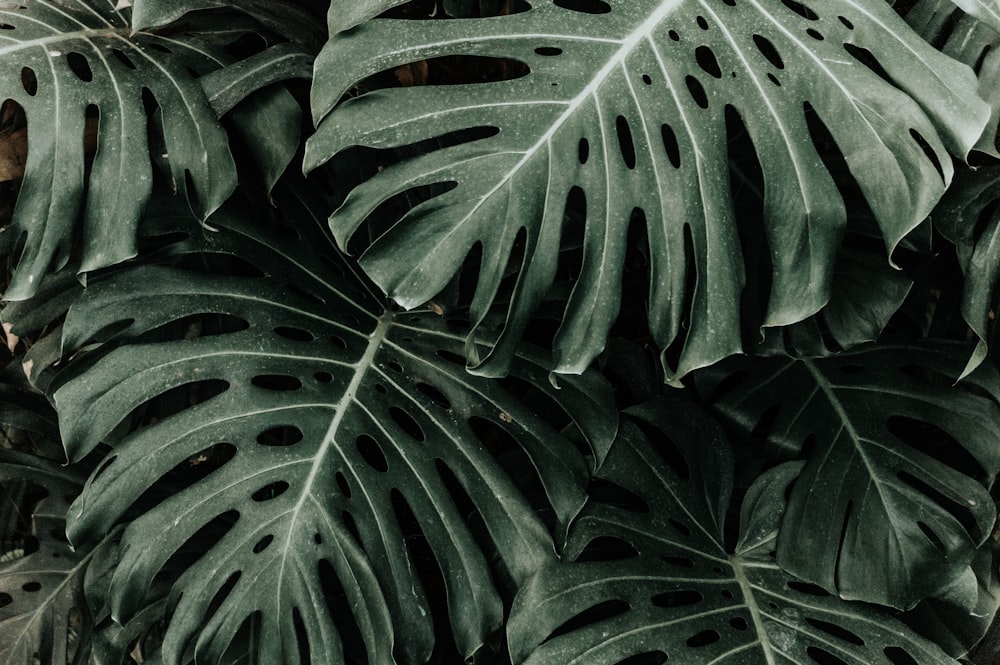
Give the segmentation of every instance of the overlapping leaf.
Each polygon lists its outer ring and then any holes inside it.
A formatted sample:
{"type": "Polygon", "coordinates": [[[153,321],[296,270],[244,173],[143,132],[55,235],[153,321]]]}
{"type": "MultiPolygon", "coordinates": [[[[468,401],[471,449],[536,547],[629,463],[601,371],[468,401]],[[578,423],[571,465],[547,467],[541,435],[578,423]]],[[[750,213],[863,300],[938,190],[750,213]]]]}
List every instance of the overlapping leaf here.
{"type": "Polygon", "coordinates": [[[1000,468],[1000,450],[995,441],[1000,422],[1000,384],[994,368],[984,367],[954,386],[969,353],[968,345],[943,343],[917,345],[871,346],[822,360],[756,359],[706,369],[695,378],[720,413],[748,432],[764,436],[779,456],[803,456],[807,462],[792,490],[778,543],[778,560],[783,568],[844,597],[904,608],[941,589],[965,571],[977,548],[992,531],[996,508],[986,488],[1000,468]]]}
{"type": "Polygon", "coordinates": [[[0,10],[0,95],[23,107],[28,126],[28,160],[11,227],[4,232],[6,252],[20,252],[16,273],[5,294],[10,300],[31,296],[44,273],[64,267],[74,246],[80,249],[84,272],[109,265],[136,255],[136,225],[151,192],[154,175],[150,159],[165,160],[175,188],[186,192],[194,210],[204,218],[229,197],[238,179],[226,136],[197,78],[234,60],[222,47],[241,35],[239,26],[218,26],[200,33],[196,25],[175,32],[132,32],[127,9],[118,9],[112,0],[33,0],[20,4],[5,3],[0,10]],[[85,131],[97,136],[92,146],[85,145],[85,131]],[[147,134],[159,132],[163,138],[150,141],[147,134]],[[164,112],[151,117],[157,107],[164,112]]]}
{"type": "Polygon", "coordinates": [[[3,448],[0,452],[0,481],[26,483],[40,488],[48,494],[33,508],[30,534],[36,546],[26,553],[22,544],[19,555],[0,563],[0,661],[12,665],[32,665],[36,662],[86,664],[89,651],[89,639],[92,617],[84,595],[84,580],[95,550],[74,551],[66,541],[64,534],[65,518],[71,501],[82,485],[83,479],[78,471],[67,469],[41,458],[3,448]]]}
{"type": "Polygon", "coordinates": [[[352,273],[314,220],[301,213],[285,231],[236,214],[218,214],[211,222],[219,230],[179,245],[187,269],[137,267],[91,285],[66,318],[64,338],[69,351],[109,328],[119,329],[111,348],[81,358],[54,393],[69,457],[77,460],[149,400],[180,399],[170,415],[150,410],[157,420],[117,440],[108,463],[93,477],[73,510],[69,534],[77,542],[102,534],[150,486],[193,459],[215,460],[221,467],[138,517],[123,534],[124,552],[112,583],[111,602],[116,618],[124,622],[142,608],[146,589],[169,556],[208,524],[226,532],[180,577],[171,596],[171,621],[164,643],[165,662],[178,663],[191,643],[197,658],[218,659],[249,616],[260,622],[262,663],[299,662],[299,630],[312,663],[341,663],[341,635],[353,621],[363,639],[369,663],[422,663],[432,650],[434,630],[428,595],[445,593],[456,645],[468,655],[501,623],[500,579],[522,580],[554,557],[553,540],[538,509],[550,514],[552,526],[563,529],[582,504],[586,465],[574,446],[551,425],[574,422],[600,461],[614,431],[614,420],[602,406],[612,400],[606,385],[592,374],[550,386],[547,368],[528,351],[518,354],[512,368],[513,393],[535,395],[543,406],[528,408],[500,385],[465,373],[460,329],[429,310],[395,314],[352,273]],[[443,588],[426,588],[420,560],[407,545],[423,538],[443,578],[443,588]],[[337,612],[328,605],[340,585],[344,606],[337,612]],[[527,501],[534,485],[544,506],[527,501]]]}
{"type": "MultiPolygon", "coordinates": [[[[619,308],[622,266],[630,220],[644,218],[651,259],[649,310],[651,330],[659,347],[680,349],[673,377],[740,351],[740,297],[746,275],[730,196],[726,121],[735,111],[751,136],[763,170],[766,235],[772,267],[765,325],[786,325],[813,315],[828,301],[834,254],[845,224],[842,196],[812,143],[810,123],[824,123],[876,216],[889,251],[926,216],[952,175],[949,152],[963,156],[978,139],[988,116],[971,71],[926,45],[882,0],[806,2],[639,0],[588,3],[540,2],[514,16],[452,21],[363,20],[396,2],[333,3],[329,19],[332,37],[317,61],[312,107],[319,128],[307,145],[306,167],[314,167],[350,146],[397,147],[447,135],[447,146],[388,167],[355,189],[330,221],[342,246],[388,198],[422,185],[444,184],[445,191],[416,206],[368,248],[360,262],[369,275],[405,307],[417,306],[435,295],[453,277],[474,245],[483,245],[473,319],[488,312],[510,260],[518,278],[506,325],[493,353],[483,356],[473,344],[468,357],[479,373],[502,374],[527,320],[552,284],[563,236],[583,237],[583,265],[554,343],[558,372],[580,372],[601,349],[619,308]],[[339,103],[344,93],[365,77],[403,64],[443,56],[510,58],[525,63],[531,71],[519,79],[492,83],[379,90],[339,103]],[[584,229],[563,229],[564,215],[573,205],[585,210],[584,229]],[[461,131],[475,128],[478,140],[463,140],[461,131]]],[[[493,342],[493,332],[478,324],[470,337],[493,342]]]]}
{"type": "Polygon", "coordinates": [[[787,486],[802,466],[797,462],[780,466],[761,477],[748,492],[743,504],[740,541],[731,556],[723,546],[723,525],[731,491],[732,456],[717,423],[687,405],[663,400],[633,410],[599,475],[606,485],[607,500],[590,503],[571,531],[570,553],[611,552],[609,542],[618,542],[617,551],[631,548],[632,557],[560,564],[540,571],[518,595],[507,629],[514,663],[528,665],[616,665],[623,662],[678,662],[690,665],[861,663],[868,665],[942,665],[955,662],[885,612],[839,599],[782,571],[771,558],[787,486]]]}

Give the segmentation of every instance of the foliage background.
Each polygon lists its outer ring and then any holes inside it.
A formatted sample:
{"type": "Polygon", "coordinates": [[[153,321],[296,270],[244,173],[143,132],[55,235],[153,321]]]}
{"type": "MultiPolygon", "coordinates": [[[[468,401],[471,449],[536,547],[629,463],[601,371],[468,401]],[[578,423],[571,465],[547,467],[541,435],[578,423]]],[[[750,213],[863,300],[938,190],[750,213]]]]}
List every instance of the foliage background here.
{"type": "Polygon", "coordinates": [[[809,665],[991,663],[998,658],[995,476],[1000,468],[1000,379],[994,351],[1000,196],[1000,5],[994,0],[412,0],[29,0],[0,4],[0,246],[6,265],[2,318],[7,343],[0,383],[0,658],[9,663],[435,663],[518,664],[805,663],[809,665]]]}

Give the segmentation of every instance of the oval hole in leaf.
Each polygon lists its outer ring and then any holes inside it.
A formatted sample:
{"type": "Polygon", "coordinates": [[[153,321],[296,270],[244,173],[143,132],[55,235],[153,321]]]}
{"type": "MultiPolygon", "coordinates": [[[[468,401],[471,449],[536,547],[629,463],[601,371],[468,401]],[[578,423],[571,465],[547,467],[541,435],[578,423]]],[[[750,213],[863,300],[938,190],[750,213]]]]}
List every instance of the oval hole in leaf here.
{"type": "Polygon", "coordinates": [[[591,624],[613,618],[629,611],[631,607],[626,601],[615,599],[599,603],[579,613],[559,626],[544,640],[543,644],[557,637],[574,632],[591,624]]]}
{"type": "Polygon", "coordinates": [[[602,0],[555,0],[554,4],[559,7],[573,11],[591,14],[603,14],[611,12],[611,6],[602,0]]]}
{"type": "Polygon", "coordinates": [[[436,351],[436,355],[440,358],[450,363],[464,367],[466,366],[466,360],[464,356],[445,349],[440,349],[436,351]]]}
{"type": "Polygon", "coordinates": [[[813,28],[809,28],[806,32],[809,36],[818,41],[822,41],[826,38],[818,31],[813,28]]]}
{"type": "Polygon", "coordinates": [[[908,653],[900,647],[892,646],[884,648],[883,652],[893,665],[918,665],[918,662],[908,653]]]}
{"type": "Polygon", "coordinates": [[[663,555],[659,557],[663,562],[669,565],[687,568],[694,568],[694,562],[692,559],[685,557],[663,555]]]}
{"type": "Polygon", "coordinates": [[[135,70],[136,66],[134,62],[122,51],[116,48],[112,48],[111,52],[116,59],[122,64],[126,67],[131,70],[135,70]]]}
{"type": "Polygon", "coordinates": [[[616,130],[618,143],[621,155],[626,166],[629,170],[634,170],[636,166],[636,154],[631,131],[628,121],[624,116],[620,115],[616,117],[616,130]]]}
{"type": "Polygon", "coordinates": [[[0,608],[4,607],[10,604],[14,601],[13,600],[12,596],[6,593],[0,592],[0,608]]]}
{"type": "Polygon", "coordinates": [[[708,74],[717,79],[722,79],[722,72],[716,56],[709,46],[703,45],[697,48],[695,52],[696,60],[699,66],[708,74]]]}
{"type": "Polygon", "coordinates": [[[418,442],[423,442],[425,439],[425,435],[419,424],[409,413],[398,407],[392,406],[389,410],[390,417],[405,433],[418,442]]]}
{"type": "Polygon", "coordinates": [[[717,631],[710,629],[699,632],[686,640],[687,647],[696,648],[710,645],[720,640],[722,636],[717,631]]]}
{"type": "Polygon", "coordinates": [[[819,665],[848,665],[845,661],[823,649],[815,646],[809,646],[807,649],[807,653],[810,658],[819,665]]]}
{"type": "Polygon", "coordinates": [[[151,49],[158,51],[162,53],[171,54],[174,52],[170,48],[166,46],[156,42],[151,42],[146,45],[151,49]]]}
{"type": "Polygon", "coordinates": [[[261,488],[252,494],[252,499],[256,502],[261,502],[270,500],[276,498],[288,490],[289,484],[284,481],[277,481],[261,488]]]}
{"type": "Polygon", "coordinates": [[[746,631],[749,627],[747,620],[741,617],[734,617],[729,620],[729,625],[734,629],[740,631],[746,631]]]}
{"type": "Polygon", "coordinates": [[[274,328],[274,332],[278,335],[289,340],[306,342],[311,341],[315,338],[313,334],[306,330],[298,328],[285,326],[279,326],[274,328]]]}
{"type": "Polygon", "coordinates": [[[563,53],[563,50],[557,47],[539,47],[534,49],[534,52],[539,55],[546,56],[557,56],[563,53]]]}
{"type": "Polygon", "coordinates": [[[93,73],[86,57],[77,52],[71,52],[67,54],[67,62],[74,75],[83,82],[91,82],[93,79],[93,73]]]}
{"type": "Polygon", "coordinates": [[[617,665],[662,665],[667,662],[668,658],[666,653],[657,650],[636,654],[618,662],[617,665]]]}
{"type": "Polygon", "coordinates": [[[40,583],[36,581],[30,581],[22,585],[22,590],[29,593],[33,593],[38,591],[43,587],[40,583]]]}
{"type": "Polygon", "coordinates": [[[849,630],[835,624],[820,620],[806,617],[806,622],[818,629],[837,638],[858,646],[865,646],[864,640],[856,634],[849,630]]]}
{"type": "Polygon", "coordinates": [[[370,467],[379,472],[383,473],[388,471],[388,462],[381,447],[378,443],[372,436],[365,434],[361,434],[355,440],[355,445],[358,451],[364,460],[370,467]]]}
{"type": "Polygon", "coordinates": [[[271,428],[258,435],[257,442],[262,445],[274,447],[282,447],[296,444],[304,438],[302,431],[297,427],[290,425],[284,425],[271,428]]]}
{"type": "Polygon", "coordinates": [[[322,371],[314,373],[314,379],[319,383],[323,384],[330,383],[333,379],[333,375],[327,372],[322,371]]]}
{"type": "Polygon", "coordinates": [[[938,173],[943,183],[947,184],[943,167],[937,155],[926,139],[916,130],[911,128],[908,132],[924,153],[927,158],[932,164],[938,173]]]}
{"type": "Polygon", "coordinates": [[[611,536],[599,536],[589,542],[575,559],[576,562],[617,561],[638,557],[639,553],[635,547],[623,539],[611,536]]]}
{"type": "Polygon", "coordinates": [[[666,124],[661,124],[661,138],[664,149],[671,164],[675,168],[680,168],[681,164],[681,155],[675,133],[670,125],[666,124]]]}
{"type": "Polygon", "coordinates": [[[578,145],[578,159],[581,165],[586,164],[589,158],[589,141],[585,138],[580,138],[578,145]]]}
{"type": "Polygon", "coordinates": [[[37,94],[38,86],[38,81],[34,70],[29,67],[23,67],[21,71],[21,81],[22,87],[27,94],[32,97],[37,94]]]}
{"type": "Polygon", "coordinates": [[[922,521],[918,521],[917,526],[937,550],[947,557],[948,554],[947,548],[941,539],[927,524],[922,521]]]}
{"type": "Polygon", "coordinates": [[[301,388],[303,384],[298,378],[286,375],[257,375],[252,378],[251,382],[253,385],[266,390],[280,392],[293,391],[301,388]]]}
{"type": "Polygon", "coordinates": [[[417,390],[437,405],[446,410],[451,410],[451,404],[447,397],[435,387],[427,383],[421,382],[417,382],[416,385],[417,390]]]}
{"type": "Polygon", "coordinates": [[[709,101],[704,88],[700,81],[694,76],[689,75],[685,77],[685,83],[692,98],[699,107],[703,109],[709,109],[709,101]]]}
{"type": "Polygon", "coordinates": [[[785,67],[782,59],[778,51],[771,41],[759,34],[753,34],[753,40],[755,45],[762,55],[776,68],[781,70],[785,67]]]}
{"type": "Polygon", "coordinates": [[[346,499],[351,497],[351,490],[346,478],[342,472],[338,471],[335,475],[335,481],[340,491],[346,499]]]}
{"type": "Polygon", "coordinates": [[[681,607],[696,604],[702,601],[704,597],[699,591],[689,589],[683,590],[674,590],[657,594],[651,597],[650,602],[655,606],[662,608],[668,608],[681,607]]]}
{"type": "Polygon", "coordinates": [[[852,43],[845,43],[844,46],[845,51],[861,64],[865,66],[891,86],[898,87],[892,77],[884,68],[871,51],[852,43]]]}
{"type": "Polygon", "coordinates": [[[274,540],[274,536],[269,534],[260,539],[253,547],[253,553],[258,554],[265,550],[274,540]]]}

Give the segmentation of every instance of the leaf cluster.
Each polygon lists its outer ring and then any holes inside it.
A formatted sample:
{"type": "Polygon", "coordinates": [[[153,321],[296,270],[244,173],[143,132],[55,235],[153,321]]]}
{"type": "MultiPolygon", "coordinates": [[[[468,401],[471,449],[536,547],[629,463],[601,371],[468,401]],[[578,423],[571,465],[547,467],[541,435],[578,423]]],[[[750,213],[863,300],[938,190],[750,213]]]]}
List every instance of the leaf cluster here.
{"type": "Polygon", "coordinates": [[[21,664],[620,665],[790,663],[798,665],[986,665],[1000,655],[996,478],[1000,470],[1000,369],[995,318],[1000,261],[1000,3],[992,0],[27,0],[0,4],[0,252],[5,264],[1,315],[6,341],[0,383],[0,661],[21,664]]]}

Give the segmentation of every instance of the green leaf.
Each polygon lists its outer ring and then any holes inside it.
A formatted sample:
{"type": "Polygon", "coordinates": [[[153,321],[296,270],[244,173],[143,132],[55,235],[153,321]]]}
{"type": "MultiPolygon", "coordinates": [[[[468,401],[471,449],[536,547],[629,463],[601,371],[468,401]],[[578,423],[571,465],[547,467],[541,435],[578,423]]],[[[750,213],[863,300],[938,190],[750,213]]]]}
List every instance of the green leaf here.
{"type": "Polygon", "coordinates": [[[320,17],[329,4],[324,0],[296,0],[281,2],[267,0],[134,0],[132,23],[136,30],[161,28],[174,23],[191,12],[207,10],[234,10],[252,17],[270,30],[299,43],[311,51],[319,48],[326,37],[320,17]]]}
{"type": "Polygon", "coordinates": [[[957,6],[966,12],[988,25],[996,31],[1000,33],[1000,2],[997,0],[950,0],[957,6]]]}
{"type": "MultiPolygon", "coordinates": [[[[341,663],[341,634],[353,621],[363,638],[369,662],[423,663],[434,646],[434,622],[428,596],[445,594],[455,642],[462,654],[471,654],[502,621],[501,591],[507,579],[517,584],[556,556],[548,525],[562,532],[583,503],[588,468],[573,444],[555,429],[573,423],[593,448],[593,465],[602,461],[616,428],[609,387],[594,373],[549,385],[549,369],[531,349],[518,352],[507,387],[465,373],[460,320],[424,311],[394,313],[342,259],[317,220],[285,199],[291,218],[263,225],[251,215],[222,211],[210,220],[217,233],[198,233],[175,250],[186,269],[140,266],[92,284],[67,316],[64,336],[67,352],[113,328],[111,342],[72,364],[53,393],[69,458],[80,459],[140,407],[156,420],[128,434],[116,432],[109,460],[93,477],[73,509],[69,532],[73,542],[85,542],[109,529],[149,487],[192,459],[220,457],[219,468],[135,518],[123,535],[124,552],[111,587],[114,618],[124,623],[143,607],[143,597],[164,562],[207,524],[224,531],[174,585],[163,658],[178,664],[190,642],[198,659],[218,659],[248,616],[261,621],[261,663],[299,662],[299,625],[312,663],[341,663]],[[184,386],[180,403],[168,413],[151,410],[148,400],[167,400],[184,386]],[[347,597],[341,614],[326,604],[338,583],[347,597]],[[427,564],[440,567],[444,588],[427,588],[427,564]],[[426,542],[430,563],[407,549],[413,541],[426,542]],[[532,409],[516,397],[530,394],[542,400],[532,409]]],[[[192,230],[166,218],[162,232],[192,230]]]]}
{"type": "Polygon", "coordinates": [[[236,131],[252,158],[250,165],[262,182],[264,191],[270,193],[299,150],[302,129],[301,108],[293,96],[285,89],[279,86],[273,86],[250,95],[233,109],[229,115],[236,131]]]}
{"type": "MultiPolygon", "coordinates": [[[[448,134],[447,146],[389,166],[355,188],[330,220],[341,247],[390,197],[423,185],[446,184],[445,191],[414,207],[360,257],[364,270],[401,305],[415,308],[443,289],[478,242],[485,258],[478,276],[471,339],[499,345],[485,356],[472,343],[468,357],[479,374],[502,375],[510,358],[508,338],[517,339],[553,281],[563,235],[583,237],[583,265],[554,342],[557,372],[580,372],[601,350],[618,311],[628,223],[641,211],[652,256],[649,303],[650,329],[659,347],[681,350],[670,379],[740,351],[740,295],[746,278],[730,191],[726,115],[738,114],[756,148],[763,173],[765,229],[772,265],[765,326],[788,325],[816,313],[828,300],[834,255],[845,226],[844,201],[812,142],[810,123],[824,123],[874,212],[889,253],[926,216],[952,176],[949,152],[964,156],[979,138],[990,111],[975,94],[976,80],[969,68],[941,55],[921,39],[881,0],[837,0],[781,4],[743,0],[711,4],[689,0],[621,0],[593,4],[607,12],[590,14],[572,3],[540,2],[514,16],[446,21],[372,19],[333,37],[317,59],[312,98],[317,131],[307,144],[306,169],[313,168],[353,145],[392,149],[448,134]],[[512,81],[378,90],[340,102],[345,93],[368,76],[404,64],[440,56],[507,58],[525,63],[531,72],[512,81]],[[517,285],[500,340],[479,322],[490,308],[515,247],[517,285]],[[562,229],[569,202],[583,200],[584,229],[562,229]],[[868,51],[893,83],[863,65],[868,51]],[[460,132],[476,128],[478,140],[463,139],[460,132]]],[[[331,6],[331,35],[341,24],[342,1],[331,6]]]]}
{"type": "Polygon", "coordinates": [[[882,255],[849,246],[842,246],[837,252],[833,273],[831,299],[820,312],[801,322],[787,326],[766,329],[760,348],[753,350],[758,354],[774,352],[798,355],[825,356],[875,340],[903,303],[912,286],[912,281],[904,272],[892,268],[882,255]]]}
{"type": "Polygon", "coordinates": [[[81,271],[92,271],[136,255],[136,224],[152,190],[153,176],[147,138],[147,113],[143,103],[154,103],[170,112],[163,114],[163,138],[175,189],[186,191],[196,212],[204,218],[219,206],[236,187],[236,171],[225,134],[193,74],[216,70],[232,59],[208,34],[184,33],[165,35],[131,31],[126,10],[116,11],[112,2],[92,0],[56,1],[0,6],[0,23],[6,28],[0,37],[0,87],[5,98],[21,104],[27,117],[29,151],[25,174],[7,237],[14,243],[24,234],[26,238],[16,271],[4,297],[19,300],[33,295],[43,275],[65,266],[74,247],[82,251],[81,271]],[[84,132],[88,122],[97,127],[96,152],[87,177],[84,132]],[[82,211],[81,227],[75,221],[82,211]]]}
{"type": "Polygon", "coordinates": [[[807,462],[791,493],[778,542],[778,563],[791,573],[849,599],[860,599],[906,610],[964,573],[976,550],[992,531],[996,511],[986,487],[1000,468],[1000,453],[993,433],[1000,424],[1000,383],[994,369],[986,367],[954,386],[968,353],[968,345],[941,342],[916,345],[871,346],[822,360],[756,359],[709,368],[695,378],[701,392],[712,395],[713,408],[742,429],[765,437],[780,457],[802,455],[807,462]]]}
{"type": "Polygon", "coordinates": [[[963,171],[937,207],[934,214],[937,229],[956,246],[959,262],[965,277],[962,296],[961,311],[963,318],[975,334],[978,341],[962,374],[963,377],[978,367],[988,355],[991,331],[996,331],[993,321],[996,308],[995,286],[1000,278],[1000,184],[1000,167],[992,165],[973,171],[963,171]]]}
{"type": "Polygon", "coordinates": [[[771,558],[786,491],[802,465],[794,462],[769,470],[750,488],[742,505],[741,532],[736,551],[729,555],[722,543],[722,525],[731,489],[732,461],[729,446],[717,424],[690,406],[671,400],[661,400],[632,411],[599,475],[605,485],[606,499],[591,501],[572,529],[569,553],[582,553],[584,561],[554,565],[539,572],[517,595],[507,629],[513,663],[528,665],[615,665],[644,657],[640,662],[676,662],[693,665],[856,663],[880,665],[956,663],[901,624],[886,611],[836,598],[783,572],[771,558]],[[619,543],[617,551],[632,547],[634,556],[610,555],[592,560],[610,540],[619,543]]]}
{"type": "Polygon", "coordinates": [[[63,536],[66,513],[71,499],[79,492],[83,480],[78,471],[63,468],[48,460],[0,448],[0,482],[21,481],[41,488],[46,495],[31,512],[31,534],[37,542],[38,548],[10,561],[0,563],[0,661],[10,665],[42,663],[87,663],[91,614],[83,593],[84,575],[92,561],[94,550],[73,551],[63,536]]]}
{"type": "Polygon", "coordinates": [[[907,12],[905,19],[917,32],[929,42],[939,44],[942,52],[974,68],[979,80],[979,94],[989,105],[992,112],[990,120],[975,149],[995,157],[1000,157],[1000,70],[1000,23],[994,19],[1000,4],[993,0],[982,2],[975,0],[954,0],[954,3],[969,11],[971,15],[960,15],[956,21],[952,0],[920,0],[907,12]],[[983,12],[970,11],[973,6],[987,7],[992,4],[993,21],[983,12]]]}

